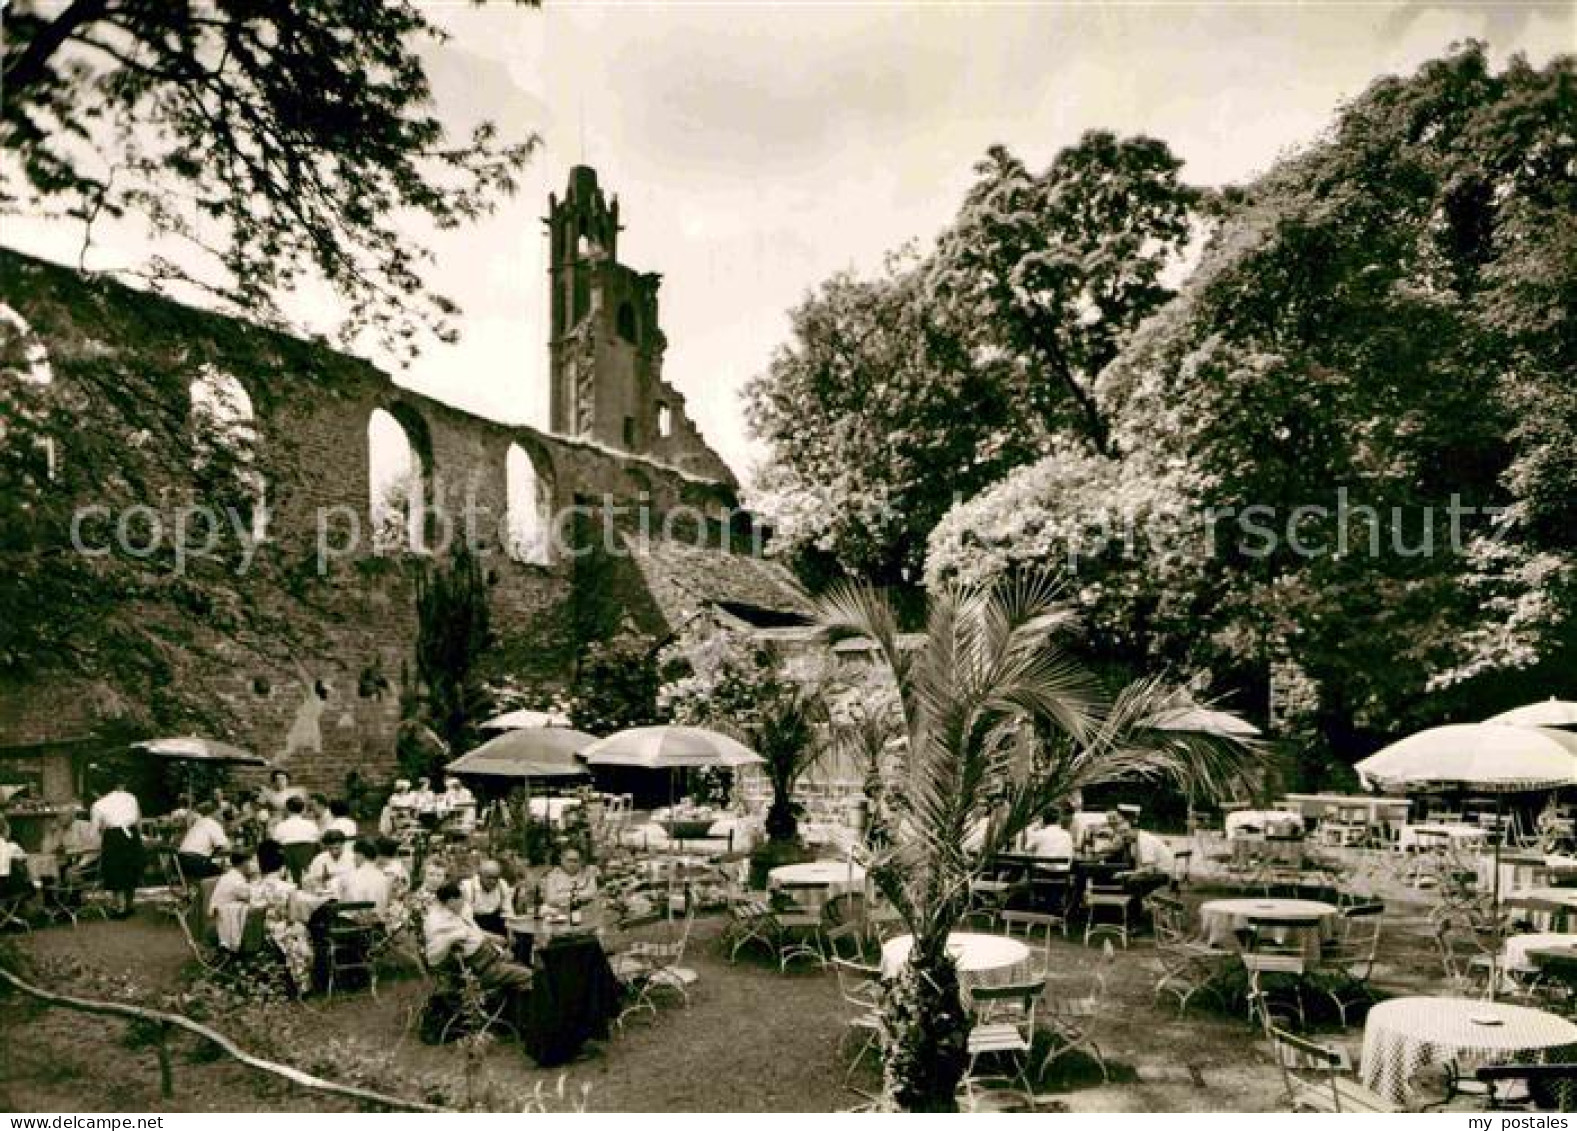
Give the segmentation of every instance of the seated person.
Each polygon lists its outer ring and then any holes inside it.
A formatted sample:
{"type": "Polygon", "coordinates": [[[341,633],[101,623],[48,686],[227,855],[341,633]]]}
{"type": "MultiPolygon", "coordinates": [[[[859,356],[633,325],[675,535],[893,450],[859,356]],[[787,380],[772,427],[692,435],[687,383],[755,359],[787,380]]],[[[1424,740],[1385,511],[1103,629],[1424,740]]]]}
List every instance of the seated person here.
{"type": "Polygon", "coordinates": [[[283,849],[277,841],[265,838],[258,845],[256,851],[256,866],[260,877],[254,884],[255,896],[261,896],[263,902],[284,901],[297,886],[289,873],[283,849]]]}
{"type": "Polygon", "coordinates": [[[414,803],[411,792],[410,780],[401,778],[395,781],[393,791],[385,803],[379,822],[379,831],[384,836],[389,836],[400,830],[403,825],[412,818],[414,803]]]}
{"type": "Polygon", "coordinates": [[[238,811],[237,807],[228,797],[223,788],[215,787],[211,792],[209,800],[213,803],[215,810],[214,816],[223,825],[228,825],[234,821],[238,811]]]}
{"type": "Polygon", "coordinates": [[[1037,823],[1025,832],[1022,838],[1023,850],[1029,855],[1049,859],[1070,860],[1075,853],[1071,834],[1059,825],[1054,823],[1037,823]]]}
{"type": "Polygon", "coordinates": [[[332,880],[332,892],[341,903],[372,903],[376,912],[381,913],[387,909],[391,893],[391,880],[378,865],[378,852],[375,844],[366,838],[354,841],[351,851],[354,867],[348,872],[339,875],[332,880]]]}
{"type": "Polygon", "coordinates": [[[357,867],[353,854],[348,850],[345,835],[337,830],[330,830],[322,835],[323,848],[312,860],[305,871],[302,881],[303,888],[310,892],[329,892],[336,878],[349,874],[357,867]]]}
{"type": "Polygon", "coordinates": [[[351,817],[349,802],[343,799],[335,799],[328,802],[329,819],[324,831],[331,829],[338,829],[348,840],[353,841],[359,836],[359,828],[355,820],[351,817]]]}
{"type": "Polygon", "coordinates": [[[1139,870],[1171,874],[1174,866],[1175,858],[1171,847],[1159,835],[1139,830],[1136,839],[1136,851],[1139,870]]]}
{"type": "Polygon", "coordinates": [[[263,791],[263,801],[273,812],[277,819],[283,819],[289,799],[293,797],[304,797],[303,791],[298,787],[292,786],[289,773],[283,770],[276,770],[271,775],[271,787],[263,791]]]}
{"type": "Polygon", "coordinates": [[[584,865],[579,849],[570,846],[562,850],[559,863],[543,877],[540,887],[542,900],[545,904],[562,911],[575,907],[583,907],[595,900],[599,894],[597,869],[584,865]]]}
{"type": "Polygon", "coordinates": [[[459,830],[469,832],[476,824],[476,803],[474,795],[457,777],[446,777],[444,792],[436,798],[436,807],[440,813],[451,815],[459,830]]]}
{"type": "Polygon", "coordinates": [[[307,817],[307,801],[299,795],[292,795],[284,801],[285,815],[274,828],[272,836],[283,847],[301,844],[317,844],[322,836],[322,831],[316,822],[307,817]]]}
{"type": "Polygon", "coordinates": [[[532,978],[531,970],[507,959],[504,940],[487,933],[466,917],[464,900],[458,883],[446,880],[437,890],[434,903],[423,921],[424,953],[428,965],[436,970],[455,957],[461,958],[483,987],[490,990],[529,990],[532,978]]]}
{"type": "Polygon", "coordinates": [[[262,799],[261,793],[243,793],[236,804],[233,818],[226,823],[228,830],[234,839],[244,844],[255,844],[269,838],[269,826],[271,822],[271,811],[262,799]]]}
{"type": "Polygon", "coordinates": [[[462,880],[460,884],[467,912],[477,925],[488,932],[502,936],[506,931],[504,919],[513,907],[513,894],[510,886],[502,877],[502,868],[497,861],[487,860],[481,863],[476,876],[462,880]]]}
{"type": "Polygon", "coordinates": [[[12,839],[9,822],[0,815],[0,898],[30,895],[34,886],[29,877],[26,863],[27,855],[24,849],[12,839]]]}
{"type": "Polygon", "coordinates": [[[1139,811],[1137,806],[1121,805],[1109,813],[1103,837],[1098,836],[1092,853],[1095,857],[1109,864],[1124,864],[1131,868],[1137,866],[1137,829],[1135,823],[1139,811]]]}
{"type": "Polygon", "coordinates": [[[258,878],[256,859],[251,851],[244,849],[235,849],[229,853],[229,867],[216,881],[211,894],[207,911],[210,918],[217,918],[220,908],[232,904],[251,905],[254,896],[253,885],[258,878]]]}
{"type": "Polygon", "coordinates": [[[212,801],[206,800],[198,803],[190,818],[187,830],[178,847],[179,862],[184,876],[194,880],[220,875],[221,869],[215,858],[217,854],[228,851],[231,846],[229,838],[216,816],[218,806],[212,801]]]}
{"type": "Polygon", "coordinates": [[[316,824],[321,834],[329,828],[333,819],[328,798],[324,793],[313,793],[308,796],[306,816],[316,824]]]}
{"type": "Polygon", "coordinates": [[[410,806],[413,812],[419,816],[436,813],[437,796],[431,788],[430,778],[420,777],[415,788],[410,794],[410,806]]]}
{"type": "Polygon", "coordinates": [[[399,857],[399,844],[390,837],[382,837],[375,841],[378,866],[391,881],[393,895],[398,899],[410,890],[411,880],[409,869],[404,860],[399,857]]]}
{"type": "Polygon", "coordinates": [[[58,819],[45,833],[43,850],[60,858],[62,877],[72,875],[96,861],[99,855],[100,843],[95,829],[84,810],[69,807],[61,811],[58,819]]]}

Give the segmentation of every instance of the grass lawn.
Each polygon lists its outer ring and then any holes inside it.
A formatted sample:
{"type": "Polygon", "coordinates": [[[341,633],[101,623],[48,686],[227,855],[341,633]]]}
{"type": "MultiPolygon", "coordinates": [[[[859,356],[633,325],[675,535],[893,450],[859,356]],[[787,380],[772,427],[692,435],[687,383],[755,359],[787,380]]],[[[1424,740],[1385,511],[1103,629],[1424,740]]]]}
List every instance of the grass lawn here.
{"type": "MultiPolygon", "coordinates": [[[[858,1105],[862,1098],[844,1085],[847,1057],[838,1050],[843,1013],[833,974],[802,966],[786,975],[745,956],[731,966],[716,947],[723,918],[698,919],[686,963],[699,974],[690,1008],[666,1007],[657,1018],[637,1017],[607,1043],[593,1044],[571,1065],[543,1071],[510,1042],[487,1048],[477,1093],[496,1109],[517,1109],[538,1084],[554,1090],[562,1076],[570,1096],[589,1085],[584,1104],[597,1111],[831,1111],[858,1105]]],[[[1104,1085],[1093,1062],[1070,1056],[1055,1064],[1041,1087],[1042,1103],[1077,1111],[1273,1111],[1280,1095],[1280,1075],[1242,1017],[1221,1015],[1197,1004],[1181,1019],[1168,999],[1152,1002],[1157,957],[1149,939],[1139,939],[1110,966],[1107,1005],[1094,1033],[1113,1075],[1104,1085]]],[[[210,1055],[196,1039],[175,1039],[175,1099],[161,1100],[155,1056],[120,1021],[40,1006],[12,995],[0,1011],[0,1107],[14,1111],[337,1110],[347,1106],[210,1055]]],[[[232,1014],[205,1019],[249,1050],[331,1078],[421,1099],[435,1081],[457,1082],[463,1075],[463,1056],[456,1047],[427,1047],[417,1039],[413,1018],[427,988],[415,971],[386,974],[375,997],[365,992],[281,1006],[240,1005],[232,1014]]],[[[171,1007],[187,973],[189,955],[178,929],[150,910],[129,921],[46,929],[11,940],[35,963],[36,980],[59,989],[171,1007]]],[[[1438,964],[1424,932],[1423,905],[1390,901],[1378,981],[1389,992],[1441,992],[1438,964]]],[[[1084,993],[1101,961],[1100,950],[1054,941],[1052,992],[1084,993]]],[[[850,1079],[851,1088],[872,1092],[878,1080],[870,1059],[850,1079]]],[[[1356,1062],[1362,1027],[1323,1036],[1349,1043],[1356,1062]]],[[[1221,894],[1199,887],[1189,898],[1221,894]]]]}

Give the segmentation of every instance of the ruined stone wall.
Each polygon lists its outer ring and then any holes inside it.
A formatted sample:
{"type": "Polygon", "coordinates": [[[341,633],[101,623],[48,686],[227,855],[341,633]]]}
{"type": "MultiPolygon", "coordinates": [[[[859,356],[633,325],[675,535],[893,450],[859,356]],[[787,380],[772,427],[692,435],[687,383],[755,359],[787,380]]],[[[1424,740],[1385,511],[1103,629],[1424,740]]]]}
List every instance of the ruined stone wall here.
{"type": "MultiPolygon", "coordinates": [[[[494,628],[522,660],[523,674],[546,689],[566,683],[577,646],[573,621],[574,562],[566,557],[534,564],[513,559],[499,545],[497,522],[505,512],[507,452],[516,443],[528,454],[542,488],[544,510],[553,514],[579,501],[611,499],[661,512],[682,505],[714,513],[735,505],[732,487],[683,475],[659,463],[517,426],[485,420],[405,389],[364,361],[0,250],[0,298],[39,331],[46,350],[56,341],[112,358],[145,350],[169,371],[169,396],[180,397],[204,365],[238,378],[253,401],[276,539],[296,553],[313,544],[322,514],[370,529],[368,422],[375,409],[389,410],[427,449],[432,494],[451,515],[461,513],[469,499],[491,519],[481,524],[484,569],[491,584],[494,628]]],[[[222,631],[211,634],[212,659],[181,672],[184,694],[199,695],[221,707],[230,738],[282,763],[309,786],[337,789],[352,768],[377,781],[391,771],[402,681],[408,681],[416,629],[413,582],[420,555],[364,553],[335,560],[326,576],[308,581],[312,623],[301,626],[312,643],[287,660],[261,662],[262,642],[222,631]]],[[[76,736],[103,713],[102,704],[77,701],[84,719],[57,713],[53,736],[25,706],[49,700],[42,687],[0,687],[0,746],[76,736]]],[[[294,615],[296,595],[237,577],[248,598],[294,615]]]]}

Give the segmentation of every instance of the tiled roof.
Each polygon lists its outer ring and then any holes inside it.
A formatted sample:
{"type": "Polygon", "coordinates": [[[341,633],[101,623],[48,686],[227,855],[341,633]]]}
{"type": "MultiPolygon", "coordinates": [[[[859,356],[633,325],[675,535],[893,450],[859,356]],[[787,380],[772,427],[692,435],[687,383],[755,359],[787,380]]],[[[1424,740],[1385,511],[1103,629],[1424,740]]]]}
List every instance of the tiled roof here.
{"type": "Polygon", "coordinates": [[[783,613],[809,616],[811,602],[788,569],[778,562],[744,554],[733,554],[716,547],[701,548],[674,541],[631,539],[626,544],[647,590],[670,630],[675,630],[708,605],[723,603],[783,613]]]}

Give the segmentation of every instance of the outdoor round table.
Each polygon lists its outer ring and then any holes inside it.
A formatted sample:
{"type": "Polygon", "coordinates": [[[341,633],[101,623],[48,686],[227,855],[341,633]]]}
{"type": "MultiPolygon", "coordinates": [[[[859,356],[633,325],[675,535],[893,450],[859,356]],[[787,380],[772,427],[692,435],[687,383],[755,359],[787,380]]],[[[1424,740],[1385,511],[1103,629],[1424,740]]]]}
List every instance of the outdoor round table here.
{"type": "Polygon", "coordinates": [[[535,948],[555,939],[586,937],[600,937],[606,925],[605,915],[598,907],[583,909],[578,923],[571,923],[568,915],[562,912],[546,919],[539,915],[505,915],[504,923],[509,939],[511,952],[518,961],[529,966],[535,948]]]}
{"type": "Polygon", "coordinates": [[[309,921],[313,913],[330,901],[331,896],[325,893],[321,894],[296,890],[290,892],[287,906],[289,918],[295,922],[305,923],[309,921]]]}
{"type": "Polygon", "coordinates": [[[843,861],[817,861],[776,867],[768,873],[768,888],[793,887],[799,900],[810,910],[818,910],[837,895],[864,892],[865,870],[859,866],[843,861]]]}
{"type": "Polygon", "coordinates": [[[1577,945],[1577,934],[1565,933],[1542,932],[1511,936],[1505,940],[1502,955],[1504,969],[1531,973],[1539,968],[1529,952],[1577,945]]]}
{"type": "MultiPolygon", "coordinates": [[[[983,985],[1007,985],[1028,979],[1032,974],[1031,949],[1020,940],[1003,936],[966,932],[952,932],[948,938],[948,951],[956,958],[961,987],[965,992],[983,985]]],[[[896,977],[907,960],[914,941],[912,935],[905,934],[892,938],[883,944],[880,964],[881,976],[885,979],[896,977]]]]}
{"type": "Polygon", "coordinates": [[[1569,1059],[1577,1040],[1577,1025],[1550,1013],[1512,1004],[1450,997],[1403,997],[1374,1005],[1367,1015],[1361,1059],[1361,1083],[1393,1103],[1403,1102],[1408,1082],[1422,1069],[1450,1061],[1497,1063],[1569,1059]]]}
{"type": "Polygon", "coordinates": [[[1334,936],[1339,922],[1339,909],[1331,904],[1311,900],[1264,898],[1238,898],[1207,901],[1200,906],[1200,918],[1204,939],[1214,947],[1230,948],[1237,946],[1237,932],[1257,919],[1300,920],[1307,924],[1307,929],[1299,931],[1305,953],[1312,958],[1318,956],[1321,941],[1334,936]]]}
{"type": "Polygon", "coordinates": [[[1291,810],[1239,810],[1227,814],[1223,822],[1224,835],[1229,839],[1265,832],[1273,828],[1289,827],[1300,832],[1305,825],[1301,813],[1291,810]]]}
{"type": "Polygon", "coordinates": [[[1420,842],[1418,834],[1423,833],[1427,840],[1443,837],[1448,839],[1453,847],[1458,848],[1486,841],[1490,830],[1475,825],[1436,823],[1406,824],[1398,830],[1397,848],[1402,851],[1426,846],[1420,842]]]}

